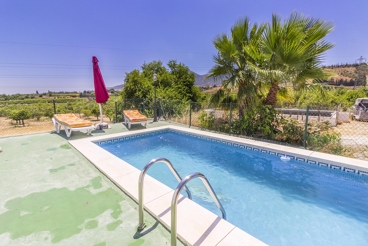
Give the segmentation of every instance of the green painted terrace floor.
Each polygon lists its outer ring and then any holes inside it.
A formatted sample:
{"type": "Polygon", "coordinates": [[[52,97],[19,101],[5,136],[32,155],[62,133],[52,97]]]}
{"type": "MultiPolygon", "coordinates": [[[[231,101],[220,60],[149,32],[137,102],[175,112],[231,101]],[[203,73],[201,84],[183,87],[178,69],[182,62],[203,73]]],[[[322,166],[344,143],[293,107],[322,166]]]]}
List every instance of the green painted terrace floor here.
{"type": "MultiPolygon", "coordinates": [[[[76,150],[70,146],[63,130],[58,135],[54,132],[4,138],[0,138],[0,147],[4,150],[0,155],[0,245],[93,245],[97,246],[108,245],[170,245],[170,233],[149,214],[144,215],[147,228],[139,234],[136,229],[138,222],[137,204],[117,187],[76,150]]],[[[111,129],[93,132],[93,136],[128,131],[122,123],[112,125],[111,129]]],[[[73,132],[70,140],[88,137],[85,133],[73,132]]],[[[150,123],[147,127],[155,127],[167,124],[166,122],[150,123]]],[[[133,124],[132,132],[144,128],[133,124]]]]}

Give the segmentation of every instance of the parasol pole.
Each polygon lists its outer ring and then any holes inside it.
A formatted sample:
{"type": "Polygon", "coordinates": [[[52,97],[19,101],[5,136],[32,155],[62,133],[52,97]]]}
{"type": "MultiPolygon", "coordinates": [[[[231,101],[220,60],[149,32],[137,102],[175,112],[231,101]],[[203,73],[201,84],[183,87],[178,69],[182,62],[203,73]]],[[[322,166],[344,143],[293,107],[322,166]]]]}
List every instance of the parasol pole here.
{"type": "Polygon", "coordinates": [[[102,113],[102,107],[100,103],[99,102],[100,116],[100,124],[104,123],[103,122],[102,113]]]}

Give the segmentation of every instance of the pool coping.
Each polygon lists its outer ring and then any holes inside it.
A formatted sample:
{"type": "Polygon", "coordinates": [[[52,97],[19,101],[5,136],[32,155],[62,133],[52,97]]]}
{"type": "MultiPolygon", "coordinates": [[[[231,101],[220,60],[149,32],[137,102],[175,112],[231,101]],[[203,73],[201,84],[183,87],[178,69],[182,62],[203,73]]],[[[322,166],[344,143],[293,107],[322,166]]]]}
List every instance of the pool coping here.
{"type": "MultiPolygon", "coordinates": [[[[134,200],[138,201],[138,181],[140,170],[110,153],[97,145],[96,142],[112,141],[114,139],[146,134],[164,130],[173,130],[203,138],[208,138],[209,140],[221,142],[241,148],[252,150],[278,156],[287,156],[293,159],[322,167],[334,169],[349,173],[353,173],[364,176],[368,176],[368,162],[360,160],[291,147],[231,136],[224,135],[216,133],[174,126],[165,126],[138,131],[126,132],[89,138],[78,140],[71,140],[68,142],[90,161],[103,173],[134,200]]],[[[247,244],[256,245],[266,245],[256,238],[245,232],[189,199],[185,197],[180,197],[177,210],[177,228],[178,236],[182,241],[191,245],[229,245],[229,241],[233,245],[247,244]]],[[[165,226],[170,229],[171,218],[170,213],[170,206],[173,193],[172,189],[146,174],[144,188],[144,205],[146,210],[156,218],[165,226]]],[[[137,213],[137,226],[138,224],[138,211],[137,213]]]]}

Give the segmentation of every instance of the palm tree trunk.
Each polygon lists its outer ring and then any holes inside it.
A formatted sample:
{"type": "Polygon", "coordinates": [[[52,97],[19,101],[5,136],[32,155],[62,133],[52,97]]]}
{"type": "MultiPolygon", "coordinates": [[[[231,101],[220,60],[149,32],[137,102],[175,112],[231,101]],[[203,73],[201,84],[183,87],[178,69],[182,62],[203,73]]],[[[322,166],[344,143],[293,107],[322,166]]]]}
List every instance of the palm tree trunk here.
{"type": "Polygon", "coordinates": [[[239,118],[241,118],[242,119],[244,115],[244,108],[245,108],[243,104],[241,103],[238,104],[239,118]]]}
{"type": "Polygon", "coordinates": [[[244,109],[246,104],[247,106],[246,98],[242,98],[241,94],[239,93],[243,90],[244,86],[243,80],[240,84],[239,82],[238,89],[238,96],[237,94],[238,101],[238,105],[239,117],[242,118],[243,118],[244,114],[244,109]]]}
{"type": "Polygon", "coordinates": [[[278,82],[273,82],[271,86],[269,91],[265,100],[265,105],[270,105],[275,106],[277,101],[278,86],[278,82]]]}

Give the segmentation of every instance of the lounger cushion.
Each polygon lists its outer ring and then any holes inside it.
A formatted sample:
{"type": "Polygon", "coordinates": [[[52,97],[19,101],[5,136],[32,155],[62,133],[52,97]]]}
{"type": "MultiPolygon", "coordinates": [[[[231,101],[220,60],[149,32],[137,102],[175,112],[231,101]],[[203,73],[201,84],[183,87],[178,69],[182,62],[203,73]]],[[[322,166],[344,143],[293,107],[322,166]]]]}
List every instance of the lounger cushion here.
{"type": "Polygon", "coordinates": [[[91,121],[85,120],[80,118],[73,114],[55,114],[54,116],[55,120],[56,120],[62,124],[70,128],[76,128],[92,126],[93,125],[91,121]]]}
{"type": "Polygon", "coordinates": [[[140,114],[138,110],[124,110],[124,115],[128,118],[130,122],[136,122],[147,121],[147,117],[141,114],[140,114]]]}

